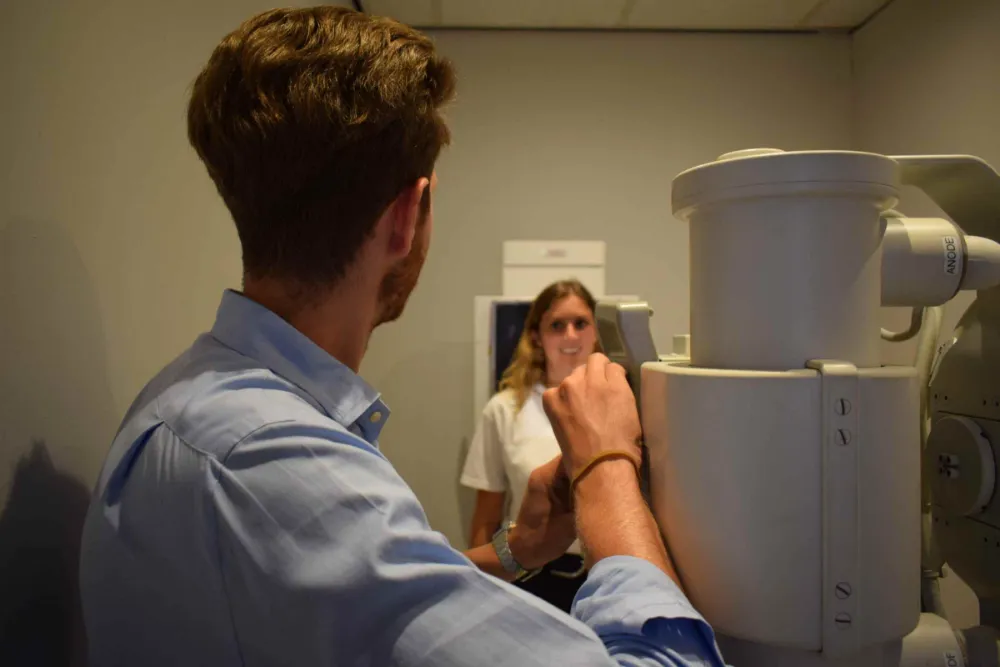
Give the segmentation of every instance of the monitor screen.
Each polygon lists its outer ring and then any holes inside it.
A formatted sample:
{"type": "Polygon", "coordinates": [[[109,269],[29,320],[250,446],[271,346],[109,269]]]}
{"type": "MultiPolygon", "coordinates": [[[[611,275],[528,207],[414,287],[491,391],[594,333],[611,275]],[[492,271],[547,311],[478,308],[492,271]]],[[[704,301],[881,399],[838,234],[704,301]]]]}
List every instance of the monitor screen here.
{"type": "Polygon", "coordinates": [[[497,303],[494,310],[493,365],[493,392],[499,391],[499,384],[504,372],[511,362],[524,326],[531,305],[530,301],[518,302],[497,303]]]}

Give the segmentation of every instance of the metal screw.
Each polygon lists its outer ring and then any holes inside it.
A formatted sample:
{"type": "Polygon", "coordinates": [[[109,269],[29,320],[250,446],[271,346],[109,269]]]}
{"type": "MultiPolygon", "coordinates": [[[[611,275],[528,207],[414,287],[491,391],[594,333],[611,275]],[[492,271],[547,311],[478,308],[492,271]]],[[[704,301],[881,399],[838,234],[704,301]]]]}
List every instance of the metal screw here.
{"type": "Polygon", "coordinates": [[[852,589],[849,583],[845,582],[841,582],[836,585],[835,590],[836,597],[839,599],[844,600],[850,597],[852,593],[852,589]]]}
{"type": "Polygon", "coordinates": [[[843,630],[848,628],[852,625],[852,620],[850,615],[842,612],[837,614],[834,620],[838,628],[843,630]]]}
{"type": "Polygon", "coordinates": [[[848,415],[851,411],[852,407],[851,402],[845,398],[841,398],[836,401],[835,406],[835,410],[836,414],[840,416],[844,416],[848,415]]]}
{"type": "Polygon", "coordinates": [[[852,436],[850,430],[846,429],[837,429],[835,437],[838,445],[845,446],[851,442],[852,436]]]}
{"type": "Polygon", "coordinates": [[[939,474],[947,477],[950,479],[955,479],[959,477],[960,469],[960,460],[956,455],[948,454],[939,455],[939,463],[941,464],[938,469],[939,474]]]}

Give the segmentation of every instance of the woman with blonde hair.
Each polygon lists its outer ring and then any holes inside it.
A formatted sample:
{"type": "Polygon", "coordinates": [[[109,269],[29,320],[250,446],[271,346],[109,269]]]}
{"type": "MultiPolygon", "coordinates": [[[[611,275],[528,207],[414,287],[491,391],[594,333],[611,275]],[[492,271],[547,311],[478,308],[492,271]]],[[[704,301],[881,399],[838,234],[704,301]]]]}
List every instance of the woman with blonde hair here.
{"type": "MultiPolygon", "coordinates": [[[[472,547],[488,543],[504,521],[516,517],[531,472],[560,454],[560,449],[542,404],[542,394],[545,388],[557,385],[599,348],[594,318],[595,299],[578,280],[562,280],[549,285],[533,300],[512,360],[502,377],[499,391],[487,404],[469,450],[461,480],[462,485],[478,490],[470,537],[472,547]]],[[[566,554],[530,577],[514,583],[568,612],[577,590],[586,578],[578,543],[574,543],[566,554]]]]}

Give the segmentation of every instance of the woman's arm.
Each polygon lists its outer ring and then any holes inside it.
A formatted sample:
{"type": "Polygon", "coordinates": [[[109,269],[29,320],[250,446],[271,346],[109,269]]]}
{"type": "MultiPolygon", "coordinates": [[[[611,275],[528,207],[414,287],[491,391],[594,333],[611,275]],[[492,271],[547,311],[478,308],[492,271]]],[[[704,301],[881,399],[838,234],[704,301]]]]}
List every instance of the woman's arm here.
{"type": "Polygon", "coordinates": [[[470,549],[489,544],[501,524],[506,493],[500,492],[484,491],[478,490],[476,503],[471,525],[470,536],[470,549]]]}

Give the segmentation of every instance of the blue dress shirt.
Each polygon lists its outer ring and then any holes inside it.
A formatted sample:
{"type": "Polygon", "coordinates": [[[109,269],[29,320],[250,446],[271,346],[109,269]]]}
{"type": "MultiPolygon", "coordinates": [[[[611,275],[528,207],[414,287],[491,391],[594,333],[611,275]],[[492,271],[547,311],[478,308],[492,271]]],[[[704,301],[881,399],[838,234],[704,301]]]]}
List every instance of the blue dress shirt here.
{"type": "Polygon", "coordinates": [[[276,315],[235,292],[225,292],[215,326],[144,388],[126,415],[103,467],[84,528],[80,577],[92,667],[229,666],[422,666],[551,667],[555,665],[721,665],[712,631],[669,578],[646,561],[627,557],[608,558],[596,564],[578,595],[572,617],[481,571],[430,527],[417,498],[378,449],[377,440],[389,412],[373,388],[276,315]]]}

